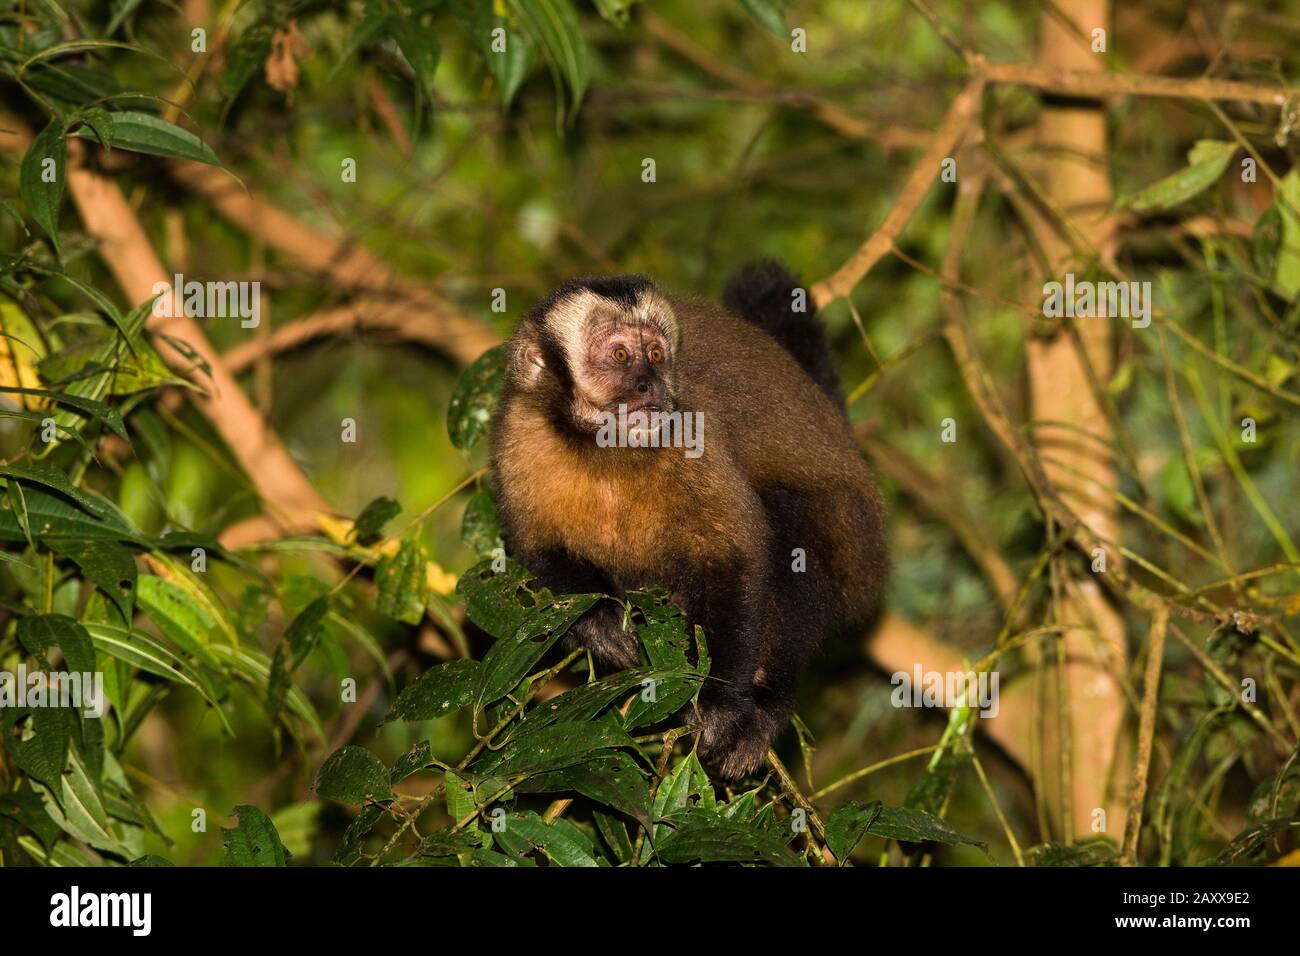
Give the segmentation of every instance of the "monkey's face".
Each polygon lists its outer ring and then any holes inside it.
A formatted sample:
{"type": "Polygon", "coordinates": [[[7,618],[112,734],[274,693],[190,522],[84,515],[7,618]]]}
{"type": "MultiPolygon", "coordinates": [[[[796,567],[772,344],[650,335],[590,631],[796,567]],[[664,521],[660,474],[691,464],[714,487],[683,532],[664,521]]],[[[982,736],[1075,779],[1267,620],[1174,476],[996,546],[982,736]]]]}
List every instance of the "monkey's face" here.
{"type": "Polygon", "coordinates": [[[573,368],[573,409],[576,418],[595,426],[595,416],[602,412],[618,412],[620,406],[626,406],[626,412],[671,412],[674,407],[672,372],[673,358],[668,337],[655,325],[644,322],[629,322],[620,317],[607,321],[598,321],[589,325],[583,337],[583,348],[573,368]]]}
{"type": "Polygon", "coordinates": [[[646,288],[634,297],[618,300],[581,287],[546,305],[523,343],[518,381],[566,419],[569,425],[582,433],[598,434],[608,415],[618,415],[621,405],[628,413],[672,412],[676,406],[673,374],[678,325],[670,304],[646,288]]]}

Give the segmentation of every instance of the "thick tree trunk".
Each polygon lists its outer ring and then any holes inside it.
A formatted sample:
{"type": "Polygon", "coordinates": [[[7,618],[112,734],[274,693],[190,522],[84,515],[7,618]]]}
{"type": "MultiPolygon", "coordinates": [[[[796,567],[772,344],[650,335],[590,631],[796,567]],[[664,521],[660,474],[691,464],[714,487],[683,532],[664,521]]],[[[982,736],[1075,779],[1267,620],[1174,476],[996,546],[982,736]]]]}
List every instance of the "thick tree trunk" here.
{"type": "MultiPolygon", "coordinates": [[[[1123,622],[1090,574],[1066,583],[1060,607],[1062,622],[1090,623],[1096,632],[1076,631],[1064,635],[1064,679],[1043,710],[1042,733],[1046,790],[1053,816],[1066,836],[1087,836],[1098,830],[1097,809],[1105,810],[1104,832],[1118,840],[1123,818],[1123,795],[1108,787],[1120,737],[1124,700],[1117,675],[1125,658],[1123,622]]],[[[1039,426],[1035,431],[1037,446],[1049,460],[1045,470],[1069,507],[1099,535],[1118,541],[1115,467],[1105,445],[1113,438],[1109,424],[1090,389],[1086,367],[1067,327],[1048,338],[1032,338],[1026,348],[1032,420],[1063,423],[1065,427],[1039,426]]],[[[1047,100],[1040,117],[1036,136],[1044,157],[1034,171],[1040,185],[1055,206],[1077,226],[1084,244],[1093,249],[1104,247],[1104,218],[1111,199],[1106,163],[1105,114],[1098,102],[1047,100]]],[[[1094,29],[1108,29],[1109,0],[1077,0],[1061,8],[1076,29],[1045,13],[1041,23],[1039,65],[1057,69],[1102,70],[1106,54],[1090,48],[1094,29]]],[[[1047,279],[1062,281],[1068,271],[1081,278],[1088,265],[1054,223],[1041,219],[1033,227],[1053,272],[1047,279]]],[[[1099,383],[1111,378],[1113,319],[1075,319],[1082,345],[1099,383]]],[[[1056,655],[1051,651],[1044,663],[1050,674],[1056,655]]],[[[1120,555],[1109,552],[1105,559],[1113,565],[1120,555]]],[[[1041,296],[1041,281],[1030,293],[1041,296]]]]}

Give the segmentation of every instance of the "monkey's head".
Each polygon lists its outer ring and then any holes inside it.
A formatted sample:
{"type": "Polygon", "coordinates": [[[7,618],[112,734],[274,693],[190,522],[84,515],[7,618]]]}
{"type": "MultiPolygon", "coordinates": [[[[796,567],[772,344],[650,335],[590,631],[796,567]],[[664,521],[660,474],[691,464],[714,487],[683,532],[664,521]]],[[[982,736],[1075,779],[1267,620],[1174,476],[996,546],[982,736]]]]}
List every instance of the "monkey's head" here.
{"type": "Polygon", "coordinates": [[[562,286],[524,318],[512,342],[509,376],[513,385],[536,399],[556,419],[583,433],[596,434],[606,413],[617,413],[622,405],[628,412],[671,412],[675,407],[674,360],[679,338],[677,322],[670,304],[658,293],[649,279],[636,275],[572,280],[562,286]]]}

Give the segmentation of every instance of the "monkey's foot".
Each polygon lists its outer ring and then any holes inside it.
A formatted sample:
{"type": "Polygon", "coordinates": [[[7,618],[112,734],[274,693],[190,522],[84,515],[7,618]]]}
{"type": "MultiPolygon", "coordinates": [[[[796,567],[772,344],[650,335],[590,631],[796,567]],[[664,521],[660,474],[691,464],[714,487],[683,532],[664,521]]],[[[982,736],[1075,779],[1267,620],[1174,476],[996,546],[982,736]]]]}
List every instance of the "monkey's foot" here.
{"type": "Polygon", "coordinates": [[[738,780],[755,772],[763,763],[770,743],[768,734],[760,724],[752,702],[730,701],[723,703],[709,704],[702,702],[701,711],[703,722],[697,752],[704,767],[713,776],[730,781],[738,780]]]}
{"type": "Polygon", "coordinates": [[[564,640],[569,648],[580,646],[590,651],[600,665],[613,669],[626,669],[639,666],[641,662],[638,644],[634,634],[623,629],[623,611],[621,606],[611,601],[606,600],[599,602],[571,627],[564,640]]]}

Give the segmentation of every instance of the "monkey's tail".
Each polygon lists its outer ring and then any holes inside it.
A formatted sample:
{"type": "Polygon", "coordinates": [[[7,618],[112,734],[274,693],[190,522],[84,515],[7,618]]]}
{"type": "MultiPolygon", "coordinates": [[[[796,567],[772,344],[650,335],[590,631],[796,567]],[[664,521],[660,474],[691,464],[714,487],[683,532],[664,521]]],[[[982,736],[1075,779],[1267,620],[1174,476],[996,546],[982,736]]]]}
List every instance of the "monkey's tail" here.
{"type": "Polygon", "coordinates": [[[844,402],[837,375],[834,369],[822,324],[816,317],[816,308],[809,292],[786,266],[774,260],[761,260],[743,266],[731,276],[723,294],[723,304],[742,318],[768,333],[791,354],[817,385],[842,409],[844,402]]]}

